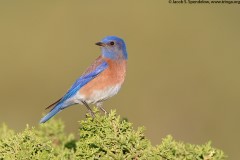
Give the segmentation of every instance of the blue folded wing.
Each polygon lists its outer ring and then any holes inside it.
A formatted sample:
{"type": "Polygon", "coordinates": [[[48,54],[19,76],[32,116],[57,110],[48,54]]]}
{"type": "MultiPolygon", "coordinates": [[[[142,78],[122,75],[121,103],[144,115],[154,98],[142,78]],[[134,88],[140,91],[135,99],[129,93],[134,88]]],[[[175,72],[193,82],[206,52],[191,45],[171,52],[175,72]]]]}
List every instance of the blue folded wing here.
{"type": "Polygon", "coordinates": [[[64,106],[63,103],[68,99],[75,95],[79,90],[82,87],[96,77],[109,66],[108,65],[104,60],[100,65],[97,66],[94,70],[90,71],[87,73],[83,75],[79,78],[76,81],[64,96],[56,103],[54,108],[45,116],[40,120],[40,123],[44,123],[45,122],[51,118],[56,114],[67,106],[64,106]]]}
{"type": "Polygon", "coordinates": [[[77,79],[76,81],[68,91],[63,97],[59,103],[58,104],[65,101],[66,100],[70,98],[76,94],[79,90],[82,87],[97,76],[108,67],[108,65],[104,60],[102,63],[91,72],[84,75],[77,79]]]}

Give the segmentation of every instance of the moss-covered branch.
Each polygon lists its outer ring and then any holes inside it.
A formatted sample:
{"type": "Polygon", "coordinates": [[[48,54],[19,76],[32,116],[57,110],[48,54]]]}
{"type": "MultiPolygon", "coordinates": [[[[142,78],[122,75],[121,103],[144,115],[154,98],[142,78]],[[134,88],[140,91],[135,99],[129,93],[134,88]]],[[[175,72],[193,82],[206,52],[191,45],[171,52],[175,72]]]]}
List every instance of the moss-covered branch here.
{"type": "Polygon", "coordinates": [[[112,111],[108,116],[99,115],[98,111],[96,111],[96,116],[95,120],[89,117],[80,122],[80,138],[75,138],[72,134],[68,135],[64,133],[64,124],[59,120],[53,120],[41,125],[37,128],[31,128],[27,126],[23,132],[17,133],[9,129],[4,124],[0,128],[0,160],[40,159],[47,160],[54,159],[58,160],[81,159],[120,159],[124,160],[127,159],[138,159],[177,160],[181,159],[192,160],[219,160],[226,159],[222,151],[211,147],[210,143],[203,145],[193,145],[176,142],[170,135],[163,139],[161,144],[156,146],[152,146],[149,140],[144,137],[144,128],[133,129],[132,124],[125,120],[121,120],[119,116],[116,116],[116,112],[112,111]]]}

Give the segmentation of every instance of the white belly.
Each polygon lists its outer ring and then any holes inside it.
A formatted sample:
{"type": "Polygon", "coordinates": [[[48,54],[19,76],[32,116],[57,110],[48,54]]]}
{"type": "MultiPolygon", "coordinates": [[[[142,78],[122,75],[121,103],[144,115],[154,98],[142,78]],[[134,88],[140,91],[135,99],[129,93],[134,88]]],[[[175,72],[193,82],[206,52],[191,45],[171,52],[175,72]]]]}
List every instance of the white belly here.
{"type": "Polygon", "coordinates": [[[93,91],[93,93],[89,96],[91,97],[86,100],[88,104],[89,103],[95,103],[101,101],[103,101],[117,94],[119,91],[121,87],[121,85],[119,84],[114,86],[108,87],[104,88],[106,89],[101,90],[97,90],[93,91]]]}
{"type": "Polygon", "coordinates": [[[94,104],[98,102],[104,101],[105,100],[117,94],[119,91],[121,87],[121,85],[119,84],[117,85],[111,86],[106,88],[102,90],[96,90],[92,92],[90,96],[86,96],[81,94],[80,95],[78,91],[76,95],[75,95],[64,102],[64,106],[67,106],[65,107],[75,104],[82,104],[82,101],[84,101],[88,103],[89,104],[93,103],[94,104]]]}

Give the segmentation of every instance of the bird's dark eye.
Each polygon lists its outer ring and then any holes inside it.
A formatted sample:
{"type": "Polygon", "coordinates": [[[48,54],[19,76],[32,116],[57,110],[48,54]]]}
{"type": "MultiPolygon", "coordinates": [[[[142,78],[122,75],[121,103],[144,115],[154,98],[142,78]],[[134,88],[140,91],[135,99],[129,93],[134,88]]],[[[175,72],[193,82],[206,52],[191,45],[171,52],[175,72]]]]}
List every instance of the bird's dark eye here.
{"type": "Polygon", "coordinates": [[[112,40],[109,44],[113,46],[114,44],[115,46],[115,44],[112,40]]]}

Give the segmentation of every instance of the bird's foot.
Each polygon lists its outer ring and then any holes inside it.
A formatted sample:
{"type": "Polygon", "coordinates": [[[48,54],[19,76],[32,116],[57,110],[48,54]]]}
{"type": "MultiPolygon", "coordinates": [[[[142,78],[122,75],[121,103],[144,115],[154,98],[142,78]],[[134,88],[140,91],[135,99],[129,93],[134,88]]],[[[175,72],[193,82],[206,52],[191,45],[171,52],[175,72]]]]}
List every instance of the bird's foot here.
{"type": "Polygon", "coordinates": [[[99,107],[102,112],[106,115],[109,113],[102,107],[99,107]]]}
{"type": "MultiPolygon", "coordinates": [[[[93,111],[92,110],[88,110],[88,112],[94,120],[95,116],[95,115],[93,111]]],[[[88,117],[88,114],[86,112],[86,117],[88,117]]]]}
{"type": "Polygon", "coordinates": [[[99,109],[106,115],[109,113],[102,107],[102,103],[100,102],[101,103],[97,103],[97,105],[96,105],[98,109],[99,109]]]}

